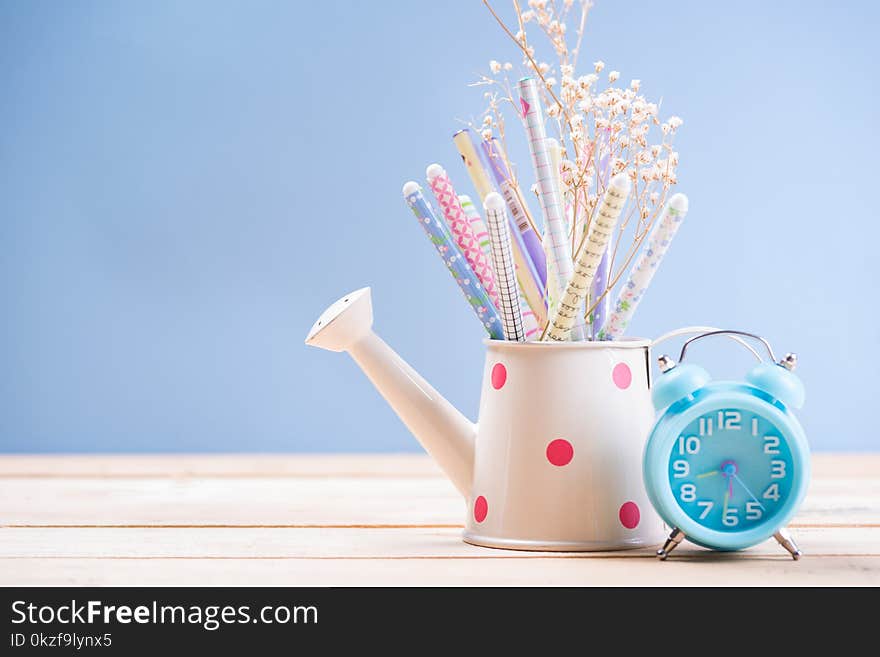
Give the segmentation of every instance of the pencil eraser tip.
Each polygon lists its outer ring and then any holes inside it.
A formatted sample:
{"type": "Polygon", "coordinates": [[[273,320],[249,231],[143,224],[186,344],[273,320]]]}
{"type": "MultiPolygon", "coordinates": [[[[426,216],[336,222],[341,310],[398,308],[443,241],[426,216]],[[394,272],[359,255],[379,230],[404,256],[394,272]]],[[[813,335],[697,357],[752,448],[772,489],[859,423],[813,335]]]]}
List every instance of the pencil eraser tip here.
{"type": "Polygon", "coordinates": [[[628,193],[631,187],[631,180],[628,174],[624,173],[620,173],[612,178],[611,182],[611,186],[615,188],[620,191],[628,193]]]}
{"type": "Polygon", "coordinates": [[[669,206],[673,209],[680,213],[686,212],[688,209],[688,199],[686,195],[682,193],[676,193],[670,198],[669,202],[669,206]]]}
{"type": "Polygon", "coordinates": [[[462,194],[458,196],[459,202],[463,205],[467,203],[472,203],[470,196],[462,194]]]}
{"type": "Polygon", "coordinates": [[[545,139],[545,143],[549,149],[554,150],[559,150],[559,143],[554,137],[549,137],[545,139]]]}
{"type": "Polygon", "coordinates": [[[445,173],[444,167],[437,163],[433,163],[427,167],[426,172],[426,176],[429,182],[445,173]]]}
{"type": "Polygon", "coordinates": [[[407,197],[421,189],[418,183],[414,181],[410,181],[405,183],[403,187],[403,196],[407,197]]]}
{"type": "Polygon", "coordinates": [[[498,211],[503,210],[505,205],[502,196],[496,192],[491,192],[485,197],[484,204],[486,210],[498,211]]]}

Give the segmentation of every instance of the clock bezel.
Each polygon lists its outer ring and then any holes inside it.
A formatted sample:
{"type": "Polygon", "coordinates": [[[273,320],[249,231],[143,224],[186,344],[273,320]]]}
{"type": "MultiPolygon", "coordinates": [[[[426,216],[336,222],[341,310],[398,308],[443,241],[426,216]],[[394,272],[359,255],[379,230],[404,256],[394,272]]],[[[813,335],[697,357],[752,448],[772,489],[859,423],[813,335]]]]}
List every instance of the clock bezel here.
{"type": "Polygon", "coordinates": [[[693,398],[676,402],[668,408],[655,426],[647,442],[643,464],[643,472],[648,496],[660,516],[668,524],[681,530],[691,541],[713,549],[735,550],[753,546],[768,539],[791,520],[803,500],[810,477],[809,449],[804,431],[795,417],[782,408],[758,388],[737,382],[713,382],[697,392],[693,398]],[[759,525],[740,531],[719,531],[703,525],[689,516],[678,504],[669,481],[669,461],[674,443],[681,433],[692,421],[705,414],[726,409],[738,409],[761,415],[774,424],[787,442],[791,453],[793,470],[791,491],[782,509],[759,525]]]}

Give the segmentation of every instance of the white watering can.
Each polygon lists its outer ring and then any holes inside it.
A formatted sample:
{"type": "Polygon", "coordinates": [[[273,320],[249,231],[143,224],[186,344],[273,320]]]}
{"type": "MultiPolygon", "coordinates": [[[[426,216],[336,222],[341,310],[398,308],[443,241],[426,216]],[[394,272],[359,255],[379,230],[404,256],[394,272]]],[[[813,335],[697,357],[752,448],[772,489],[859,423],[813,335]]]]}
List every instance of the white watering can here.
{"type": "Polygon", "coordinates": [[[330,306],[312,327],[305,343],[333,351],[347,351],[465,498],[468,509],[464,541],[481,546],[531,550],[580,551],[623,549],[661,543],[664,537],[663,524],[652,508],[643,486],[641,464],[643,447],[655,418],[649,391],[650,340],[633,339],[611,342],[516,342],[485,339],[487,347],[478,424],[470,422],[374,333],[370,287],[351,292],[330,306]]]}

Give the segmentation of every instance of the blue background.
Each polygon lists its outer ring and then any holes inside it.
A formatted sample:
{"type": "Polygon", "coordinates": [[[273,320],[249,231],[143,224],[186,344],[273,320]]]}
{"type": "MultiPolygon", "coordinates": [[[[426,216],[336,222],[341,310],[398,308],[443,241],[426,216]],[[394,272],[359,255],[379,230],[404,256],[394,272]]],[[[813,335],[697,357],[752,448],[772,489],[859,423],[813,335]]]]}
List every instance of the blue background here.
{"type": "MultiPolygon", "coordinates": [[[[444,162],[462,189],[472,193],[449,136],[483,107],[482,90],[466,86],[491,58],[519,62],[513,47],[478,0],[454,2],[55,2],[18,0],[0,6],[0,451],[416,450],[418,446],[347,357],[303,346],[306,331],[326,305],[355,287],[373,285],[377,330],[464,412],[475,415],[482,364],[481,330],[400,197],[403,181],[422,178],[429,162],[444,162]]],[[[677,326],[704,323],[753,329],[799,355],[809,398],[801,417],[814,448],[850,450],[878,448],[876,427],[877,277],[877,42],[878,4],[865,2],[599,2],[590,16],[581,67],[600,57],[626,81],[640,77],[646,94],[686,121],[675,142],[681,155],[678,189],[690,195],[690,214],[630,329],[632,334],[655,336],[677,326]]],[[[699,352],[718,375],[736,376],[750,363],[733,345],[714,344],[699,352]]],[[[511,153],[529,171],[526,150],[511,153]]]]}

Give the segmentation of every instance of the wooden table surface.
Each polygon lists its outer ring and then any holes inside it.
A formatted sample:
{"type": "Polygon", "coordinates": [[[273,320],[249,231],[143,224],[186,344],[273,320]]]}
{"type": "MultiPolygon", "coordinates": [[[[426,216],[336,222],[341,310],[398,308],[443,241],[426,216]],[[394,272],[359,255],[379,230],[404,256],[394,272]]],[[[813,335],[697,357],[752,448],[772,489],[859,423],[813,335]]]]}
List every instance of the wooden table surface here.
{"type": "Polygon", "coordinates": [[[796,563],[772,541],[740,553],[713,553],[684,544],[666,564],[657,561],[651,549],[598,553],[533,553],[487,549],[467,545],[459,539],[465,504],[427,457],[415,455],[0,456],[0,585],[783,585],[880,585],[880,454],[844,455],[814,454],[814,474],[809,494],[791,529],[806,556],[796,563]]]}

